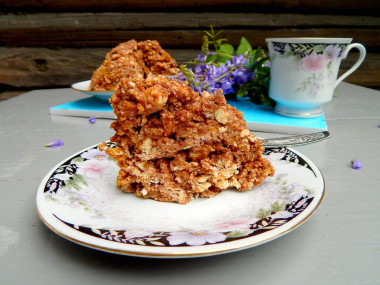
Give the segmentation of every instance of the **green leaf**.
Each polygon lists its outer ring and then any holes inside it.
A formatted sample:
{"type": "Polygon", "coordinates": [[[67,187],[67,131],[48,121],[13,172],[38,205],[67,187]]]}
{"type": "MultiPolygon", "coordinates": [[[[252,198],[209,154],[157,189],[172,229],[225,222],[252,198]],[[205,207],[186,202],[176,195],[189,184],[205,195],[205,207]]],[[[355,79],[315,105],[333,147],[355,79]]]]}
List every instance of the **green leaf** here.
{"type": "Polygon", "coordinates": [[[213,37],[214,36],[207,31],[205,30],[203,31],[208,37],[213,38],[213,37]]]}
{"type": "Polygon", "coordinates": [[[224,43],[226,44],[221,44],[219,48],[219,50],[220,52],[225,54],[232,55],[234,53],[234,49],[232,45],[228,44],[224,43]]]}
{"type": "Polygon", "coordinates": [[[241,89],[237,92],[236,96],[239,97],[244,97],[245,95],[245,90],[241,89]]]}
{"type": "Polygon", "coordinates": [[[215,41],[215,43],[219,44],[217,45],[222,45],[222,43],[228,41],[227,39],[222,38],[215,41]]]}
{"type": "Polygon", "coordinates": [[[246,236],[252,233],[255,230],[248,230],[246,231],[233,231],[227,234],[226,236],[229,238],[237,238],[246,236]]]}
{"type": "Polygon", "coordinates": [[[239,55],[244,54],[244,53],[252,50],[252,46],[251,45],[245,37],[242,37],[239,45],[237,49],[237,55],[239,55]]]}
{"type": "Polygon", "coordinates": [[[324,45],[317,45],[313,47],[312,50],[316,52],[317,53],[322,52],[324,49],[324,45]]]}
{"type": "Polygon", "coordinates": [[[79,174],[73,174],[72,177],[73,181],[75,181],[77,183],[82,183],[86,185],[87,185],[87,183],[83,176],[79,174]]]}
{"type": "Polygon", "coordinates": [[[229,58],[227,57],[223,57],[223,56],[219,58],[218,57],[217,63],[221,64],[225,64],[229,58]]]}
{"type": "Polygon", "coordinates": [[[299,61],[301,58],[301,54],[296,54],[295,56],[294,54],[294,59],[295,61],[299,61]]]}
{"type": "Polygon", "coordinates": [[[65,181],[65,186],[68,188],[79,191],[81,188],[78,183],[74,180],[69,180],[65,181]]]}
{"type": "Polygon", "coordinates": [[[261,219],[263,219],[271,215],[269,214],[271,213],[270,210],[265,210],[261,208],[257,213],[256,216],[256,218],[261,219]]]}
{"type": "Polygon", "coordinates": [[[218,37],[221,36],[224,31],[222,30],[219,31],[214,34],[215,39],[216,38],[218,37]]]}
{"type": "Polygon", "coordinates": [[[226,53],[224,53],[220,51],[216,51],[215,54],[218,56],[216,57],[221,57],[216,61],[219,63],[225,63],[228,59],[232,59],[233,57],[234,56],[226,53]]]}
{"type": "Polygon", "coordinates": [[[216,60],[218,57],[217,55],[207,55],[206,59],[205,60],[206,63],[209,63],[216,60]]]}
{"type": "Polygon", "coordinates": [[[285,208],[286,204],[285,202],[279,203],[277,200],[276,202],[272,204],[270,208],[270,212],[276,212],[283,211],[285,208]]]}
{"type": "Polygon", "coordinates": [[[78,157],[74,158],[71,162],[72,163],[79,163],[84,161],[84,158],[80,157],[78,157]]]}

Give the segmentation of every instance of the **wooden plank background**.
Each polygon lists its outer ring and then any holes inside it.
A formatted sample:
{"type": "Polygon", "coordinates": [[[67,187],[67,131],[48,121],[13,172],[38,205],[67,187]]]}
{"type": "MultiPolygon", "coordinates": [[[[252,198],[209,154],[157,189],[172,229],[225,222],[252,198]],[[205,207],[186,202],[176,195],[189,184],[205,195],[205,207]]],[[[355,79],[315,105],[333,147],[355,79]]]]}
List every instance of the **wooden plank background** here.
{"type": "Polygon", "coordinates": [[[278,0],[274,1],[262,0],[199,0],[192,1],[170,0],[109,0],[105,1],[91,0],[84,1],[70,0],[63,0],[59,1],[53,0],[3,0],[0,2],[3,11],[11,12],[14,11],[85,11],[123,11],[127,10],[146,11],[177,11],[181,9],[202,11],[207,10],[217,11],[224,10],[235,11],[260,10],[278,10],[288,12],[295,11],[303,13],[309,11],[317,14],[322,12],[330,14],[345,14],[349,12],[353,14],[358,14],[358,13],[378,15],[378,11],[380,4],[375,0],[363,0],[359,1],[355,0],[337,0],[333,1],[329,0],[278,0]]]}
{"type": "MultiPolygon", "coordinates": [[[[0,2],[0,91],[13,91],[37,88],[64,87],[81,80],[89,79],[92,73],[101,63],[106,52],[119,43],[132,39],[140,40],[155,39],[180,63],[192,59],[199,53],[203,31],[211,25],[216,29],[222,29],[232,45],[237,45],[243,35],[256,47],[260,46],[266,48],[265,37],[350,37],[366,46],[368,54],[366,60],[358,70],[346,79],[346,81],[372,88],[380,88],[380,39],[379,34],[380,20],[379,16],[380,2],[367,0],[358,1],[346,0],[329,1],[293,0],[268,1],[264,0],[244,1],[222,0],[196,1],[163,0],[143,1],[121,0],[97,1],[93,0],[85,1],[64,0],[60,1],[45,0],[19,1],[6,0],[0,2]]],[[[341,72],[347,70],[358,56],[353,52],[342,63],[341,72]]]]}

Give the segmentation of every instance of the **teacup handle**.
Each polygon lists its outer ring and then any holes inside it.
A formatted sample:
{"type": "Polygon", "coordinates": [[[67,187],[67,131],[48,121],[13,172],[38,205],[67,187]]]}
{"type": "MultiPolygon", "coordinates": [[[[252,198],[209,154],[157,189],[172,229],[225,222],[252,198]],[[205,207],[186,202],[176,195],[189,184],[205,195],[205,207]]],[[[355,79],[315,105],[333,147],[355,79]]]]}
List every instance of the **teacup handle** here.
{"type": "Polygon", "coordinates": [[[357,48],[359,51],[359,57],[354,65],[347,71],[339,77],[336,81],[334,88],[336,88],[339,83],[348,76],[356,70],[364,60],[366,55],[366,51],[365,47],[361,44],[357,43],[355,43],[347,46],[344,50],[342,54],[342,59],[345,59],[352,48],[357,48]]]}

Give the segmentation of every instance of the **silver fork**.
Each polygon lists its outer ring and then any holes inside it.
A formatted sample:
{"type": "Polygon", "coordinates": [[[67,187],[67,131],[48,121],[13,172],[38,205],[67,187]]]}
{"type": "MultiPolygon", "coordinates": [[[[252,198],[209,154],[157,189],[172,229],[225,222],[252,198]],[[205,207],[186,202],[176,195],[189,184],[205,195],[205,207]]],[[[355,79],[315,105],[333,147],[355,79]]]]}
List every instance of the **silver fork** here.
{"type": "Polygon", "coordinates": [[[318,142],[326,139],[330,137],[331,136],[329,132],[327,131],[320,131],[322,132],[318,132],[304,135],[291,136],[283,137],[276,138],[262,139],[262,145],[266,148],[282,147],[291,146],[296,146],[308,144],[318,142]]]}

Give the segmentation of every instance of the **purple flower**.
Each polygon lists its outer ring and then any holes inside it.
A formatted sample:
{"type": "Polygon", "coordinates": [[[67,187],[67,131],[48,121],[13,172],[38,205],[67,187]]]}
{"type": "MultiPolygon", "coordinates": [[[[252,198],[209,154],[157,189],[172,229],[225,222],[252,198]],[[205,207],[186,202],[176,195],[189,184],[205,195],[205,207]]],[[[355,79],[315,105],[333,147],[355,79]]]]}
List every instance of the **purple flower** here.
{"type": "Polygon", "coordinates": [[[226,81],[222,83],[221,87],[222,91],[223,89],[225,94],[233,93],[234,92],[234,88],[233,90],[231,82],[227,81],[226,81]]]}
{"type": "Polygon", "coordinates": [[[89,118],[88,121],[92,124],[94,124],[96,120],[97,119],[93,116],[89,118]]]}
{"type": "Polygon", "coordinates": [[[195,59],[199,62],[204,62],[206,58],[205,54],[201,54],[195,59]]]}
{"type": "Polygon", "coordinates": [[[194,70],[195,73],[198,74],[202,72],[203,70],[203,66],[201,65],[197,65],[194,70]]]}
{"type": "Polygon", "coordinates": [[[362,163],[355,159],[351,161],[352,165],[352,168],[355,169],[361,169],[362,167],[362,163]]]}
{"type": "Polygon", "coordinates": [[[45,147],[53,147],[51,148],[59,147],[64,145],[64,142],[58,139],[56,140],[55,140],[45,145],[45,147]]]}
{"type": "Polygon", "coordinates": [[[234,56],[232,59],[232,64],[235,65],[245,65],[246,63],[246,59],[245,59],[243,54],[239,56],[234,56]]]}
{"type": "Polygon", "coordinates": [[[222,89],[225,95],[236,93],[241,89],[243,85],[254,78],[255,74],[247,67],[247,63],[251,55],[244,55],[234,56],[229,60],[224,63],[220,63],[216,64],[212,63],[208,64],[204,62],[204,56],[213,54],[209,53],[205,55],[203,54],[196,59],[199,63],[194,69],[188,68],[188,69],[194,76],[189,82],[191,87],[198,92],[205,91],[213,93],[218,89],[222,89]]]}

